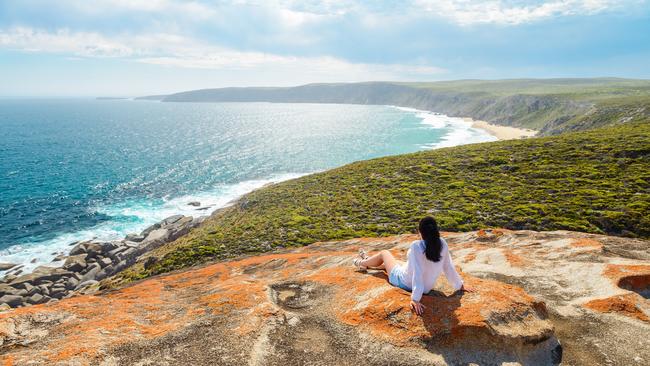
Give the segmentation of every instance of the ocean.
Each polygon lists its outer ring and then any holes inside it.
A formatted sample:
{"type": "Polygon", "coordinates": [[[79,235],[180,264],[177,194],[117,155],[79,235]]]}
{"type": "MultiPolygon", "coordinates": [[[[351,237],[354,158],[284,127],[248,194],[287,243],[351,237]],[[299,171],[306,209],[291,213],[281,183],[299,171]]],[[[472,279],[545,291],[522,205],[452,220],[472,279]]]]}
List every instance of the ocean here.
{"type": "Polygon", "coordinates": [[[493,136],[472,127],[462,119],[401,107],[327,104],[217,103],[168,103],[130,100],[52,99],[0,99],[0,262],[24,264],[26,271],[51,262],[56,255],[68,253],[70,242],[95,238],[102,240],[121,239],[173,214],[198,216],[208,215],[246,193],[261,186],[340,166],[355,161],[454,145],[495,140],[493,136]],[[187,204],[191,202],[200,202],[199,207],[187,204]]]}

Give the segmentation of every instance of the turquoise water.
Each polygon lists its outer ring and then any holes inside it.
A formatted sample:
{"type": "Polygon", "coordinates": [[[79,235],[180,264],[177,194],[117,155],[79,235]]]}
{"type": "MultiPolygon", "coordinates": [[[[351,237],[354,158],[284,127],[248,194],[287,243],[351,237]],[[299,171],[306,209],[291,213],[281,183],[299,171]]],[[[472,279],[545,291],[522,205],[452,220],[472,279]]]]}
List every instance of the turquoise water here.
{"type": "Polygon", "coordinates": [[[494,138],[458,119],[409,109],[386,106],[246,103],[166,103],[124,100],[38,100],[0,99],[0,262],[28,263],[28,267],[50,262],[56,253],[65,253],[70,242],[95,237],[108,240],[122,238],[172,214],[206,215],[241,195],[265,184],[335,167],[354,161],[450,145],[493,140],[494,138]],[[199,200],[200,210],[186,203],[199,200]]]}

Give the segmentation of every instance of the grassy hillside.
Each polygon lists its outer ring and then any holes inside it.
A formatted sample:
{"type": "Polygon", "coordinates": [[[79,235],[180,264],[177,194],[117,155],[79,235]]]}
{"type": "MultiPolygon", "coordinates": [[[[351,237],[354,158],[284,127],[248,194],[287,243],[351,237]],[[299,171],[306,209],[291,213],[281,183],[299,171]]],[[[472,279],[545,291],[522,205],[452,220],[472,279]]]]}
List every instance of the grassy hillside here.
{"type": "Polygon", "coordinates": [[[521,79],[488,81],[484,80],[467,80],[421,83],[402,83],[378,82],[339,84],[312,84],[295,87],[275,88],[229,88],[197,90],[174,94],[164,97],[163,101],[172,102],[242,102],[261,101],[268,102],[370,104],[388,104],[433,111],[459,117],[470,117],[497,124],[536,129],[543,135],[553,135],[569,131],[582,130],[608,125],[642,121],[650,118],[650,80],[635,80],[611,78],[596,78],[592,79],[521,79]]]}
{"type": "Polygon", "coordinates": [[[230,257],[242,254],[267,251],[280,246],[303,245],[318,241],[366,236],[378,236],[414,232],[418,218],[434,214],[444,230],[458,231],[490,227],[542,230],[564,229],[645,238],[650,238],[650,125],[647,121],[550,137],[469,145],[359,162],[339,168],[262,188],[243,197],[237,204],[216,213],[204,225],[158,252],[162,259],[147,270],[134,269],[124,274],[128,278],[138,278],[187,266],[209,259],[230,257]]]}

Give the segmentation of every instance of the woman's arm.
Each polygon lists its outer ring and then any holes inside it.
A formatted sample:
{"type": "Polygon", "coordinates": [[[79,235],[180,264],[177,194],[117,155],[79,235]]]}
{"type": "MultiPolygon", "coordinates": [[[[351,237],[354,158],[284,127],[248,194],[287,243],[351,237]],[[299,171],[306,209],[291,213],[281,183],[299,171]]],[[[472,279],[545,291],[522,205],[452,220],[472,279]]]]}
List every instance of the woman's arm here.
{"type": "Polygon", "coordinates": [[[420,267],[419,261],[416,257],[416,253],[420,246],[416,244],[411,246],[411,248],[408,253],[408,264],[412,266],[413,270],[412,285],[412,291],[411,299],[416,302],[420,301],[423,294],[423,287],[422,270],[420,267]]]}
{"type": "Polygon", "coordinates": [[[418,242],[412,244],[410,249],[408,253],[408,264],[413,266],[413,270],[411,298],[410,306],[413,311],[418,315],[422,315],[425,307],[420,302],[421,298],[423,294],[424,284],[423,286],[422,271],[417,256],[417,251],[421,250],[418,242]]]}
{"type": "Polygon", "coordinates": [[[444,261],[443,266],[443,270],[446,277],[455,290],[460,290],[464,288],[462,279],[456,270],[454,266],[453,261],[451,257],[448,245],[447,246],[447,253],[443,260],[444,261]]]}

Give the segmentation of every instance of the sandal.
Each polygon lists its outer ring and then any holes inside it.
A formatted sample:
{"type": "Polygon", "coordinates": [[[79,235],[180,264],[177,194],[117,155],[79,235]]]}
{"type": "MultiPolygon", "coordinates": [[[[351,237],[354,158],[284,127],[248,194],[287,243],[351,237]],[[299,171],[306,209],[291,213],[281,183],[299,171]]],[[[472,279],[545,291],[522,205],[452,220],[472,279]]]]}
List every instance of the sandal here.
{"type": "Polygon", "coordinates": [[[366,266],[362,266],[361,263],[364,259],[360,258],[355,258],[353,261],[354,266],[358,269],[357,270],[363,271],[367,270],[367,268],[366,266]]]}
{"type": "Polygon", "coordinates": [[[368,258],[368,256],[367,252],[363,249],[359,249],[359,253],[358,254],[361,259],[364,260],[368,258]]]}

